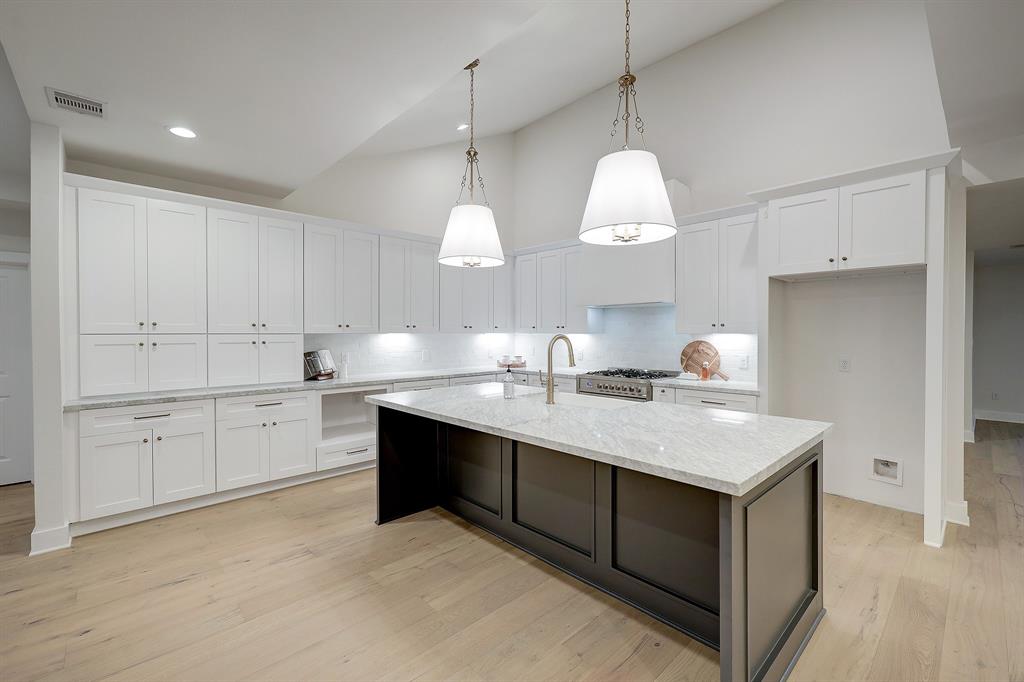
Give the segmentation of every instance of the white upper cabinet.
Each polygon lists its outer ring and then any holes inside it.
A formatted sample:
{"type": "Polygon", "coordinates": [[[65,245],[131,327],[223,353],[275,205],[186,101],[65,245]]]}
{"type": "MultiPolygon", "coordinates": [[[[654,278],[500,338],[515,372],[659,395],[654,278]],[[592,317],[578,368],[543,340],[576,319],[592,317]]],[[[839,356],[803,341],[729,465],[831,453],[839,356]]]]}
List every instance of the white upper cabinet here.
{"type": "Polygon", "coordinates": [[[379,327],[378,315],[379,311],[379,235],[352,231],[345,231],[342,270],[343,314],[342,321],[344,332],[376,332],[379,327]]]}
{"type": "Polygon", "coordinates": [[[208,385],[212,387],[246,385],[259,383],[259,338],[256,333],[250,334],[208,335],[208,385]]]}
{"type": "Polygon", "coordinates": [[[565,311],[563,330],[577,332],[588,332],[588,309],[580,303],[582,299],[582,247],[574,247],[563,250],[564,301],[565,311]]]}
{"type": "Polygon", "coordinates": [[[827,272],[925,264],[926,171],[920,171],[787,197],[769,200],[764,233],[763,257],[768,276],[781,276],[823,273],[827,272]]]}
{"type": "Polygon", "coordinates": [[[701,334],[717,331],[719,300],[719,231],[718,220],[680,227],[676,236],[677,259],[677,283],[676,302],[677,330],[682,333],[701,334]]]}
{"type": "Polygon", "coordinates": [[[380,237],[380,288],[379,292],[380,308],[380,330],[384,332],[429,332],[438,330],[438,245],[428,243],[389,237],[380,237]]]}
{"type": "Polygon", "coordinates": [[[148,329],[147,227],[146,200],[138,197],[83,188],[78,190],[78,252],[80,333],[87,334],[137,333],[148,329]]]}
{"type": "Polygon", "coordinates": [[[718,255],[719,259],[718,278],[718,330],[722,332],[757,334],[757,285],[758,263],[757,214],[748,214],[719,220],[718,235],[718,255]]]}
{"type": "Polygon", "coordinates": [[[839,258],[837,262],[840,269],[870,268],[925,263],[926,201],[926,172],[922,170],[908,174],[841,187],[839,191],[839,258]]]}
{"type": "Polygon", "coordinates": [[[489,269],[492,273],[491,308],[490,331],[497,332],[510,332],[514,331],[513,316],[513,268],[511,263],[507,261],[505,265],[489,269]]]}
{"type": "Polygon", "coordinates": [[[538,318],[538,296],[537,253],[515,257],[515,292],[516,330],[526,332],[532,332],[537,330],[538,318]]]}
{"type": "Polygon", "coordinates": [[[252,333],[258,330],[260,310],[259,301],[259,250],[260,234],[257,216],[208,208],[207,215],[208,305],[208,332],[213,333],[252,333]]]}
{"type": "Polygon", "coordinates": [[[258,220],[259,234],[259,331],[273,334],[298,333],[303,332],[303,225],[298,222],[262,217],[258,220]]]}
{"type": "Polygon", "coordinates": [[[835,270],[838,250],[838,189],[828,189],[769,201],[766,228],[767,261],[769,269],[768,275],[784,275],[835,270]]]}
{"type": "Polygon", "coordinates": [[[149,322],[146,328],[152,333],[194,334],[207,332],[207,258],[206,209],[200,206],[149,199],[148,204],[148,300],[149,322]]]}
{"type": "Polygon", "coordinates": [[[150,335],[148,340],[149,390],[154,391],[187,389],[205,387],[207,383],[207,363],[208,357],[207,336],[202,334],[164,335],[150,335]]]}
{"type": "Polygon", "coordinates": [[[448,332],[480,332],[493,331],[491,322],[493,301],[492,291],[495,268],[472,268],[440,266],[439,271],[440,307],[440,330],[448,332]]]}
{"type": "Polygon", "coordinates": [[[545,332],[556,332],[561,330],[565,324],[564,258],[560,250],[542,252],[538,254],[537,269],[538,330],[545,332]]]}
{"type": "Polygon", "coordinates": [[[81,337],[79,345],[80,359],[80,394],[84,396],[146,392],[149,388],[149,369],[147,343],[148,337],[143,334],[133,335],[86,335],[81,337]]]}
{"type": "Polygon", "coordinates": [[[298,334],[291,335],[261,334],[259,340],[259,383],[268,383],[302,381],[303,377],[303,336],[298,334]]]}
{"type": "Polygon", "coordinates": [[[676,329],[681,333],[698,334],[717,333],[757,333],[756,307],[758,255],[756,214],[747,214],[699,223],[680,227],[676,237],[677,286],[676,299],[676,329]]]}
{"type": "Polygon", "coordinates": [[[338,228],[306,224],[304,236],[304,330],[308,333],[332,333],[344,330],[343,315],[344,292],[343,288],[344,232],[338,228]]]}
{"type": "Polygon", "coordinates": [[[465,268],[446,266],[439,266],[439,314],[440,332],[457,332],[465,330],[466,326],[462,318],[463,272],[465,268]]]}

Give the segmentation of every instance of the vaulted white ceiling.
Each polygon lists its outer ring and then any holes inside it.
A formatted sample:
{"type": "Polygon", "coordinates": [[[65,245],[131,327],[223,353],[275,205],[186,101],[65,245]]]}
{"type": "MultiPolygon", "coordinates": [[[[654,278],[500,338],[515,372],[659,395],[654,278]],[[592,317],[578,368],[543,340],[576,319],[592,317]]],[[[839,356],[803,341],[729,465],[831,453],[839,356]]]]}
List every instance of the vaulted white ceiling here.
{"type": "MultiPolygon", "coordinates": [[[[513,131],[614,80],[621,68],[622,3],[617,0],[489,0],[485,2],[393,0],[339,2],[289,1],[135,2],[131,0],[4,0],[0,5],[0,36],[30,118],[62,127],[69,157],[270,196],[283,196],[351,153],[372,154],[428,146],[464,138],[454,127],[467,117],[465,64],[480,56],[478,135],[513,131]],[[107,117],[101,120],[48,108],[44,90],[47,85],[106,102],[107,117]],[[186,142],[165,132],[172,124],[193,127],[200,137],[186,142]]],[[[633,66],[640,68],[769,8],[780,0],[632,0],[633,66]]]]}

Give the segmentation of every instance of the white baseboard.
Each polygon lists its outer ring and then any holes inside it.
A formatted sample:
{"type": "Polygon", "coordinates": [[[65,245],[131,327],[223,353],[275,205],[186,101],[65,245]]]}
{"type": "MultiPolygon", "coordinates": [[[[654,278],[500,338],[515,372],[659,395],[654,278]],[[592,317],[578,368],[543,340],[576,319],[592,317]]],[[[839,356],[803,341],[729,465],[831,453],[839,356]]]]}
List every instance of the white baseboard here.
{"type": "Polygon", "coordinates": [[[975,443],[975,432],[972,430],[965,430],[963,438],[965,443],[975,443]]]}
{"type": "Polygon", "coordinates": [[[964,526],[970,526],[970,521],[968,513],[968,503],[965,501],[947,501],[945,504],[945,515],[948,522],[964,526]]]}
{"type": "Polygon", "coordinates": [[[974,415],[975,419],[983,419],[983,420],[1024,424],[1024,413],[1005,412],[990,410],[975,410],[974,415]]]}
{"type": "Polygon", "coordinates": [[[937,538],[931,538],[926,535],[923,541],[925,545],[936,548],[940,548],[943,546],[947,525],[946,519],[942,519],[939,531],[937,538]]]}
{"type": "Polygon", "coordinates": [[[174,514],[264,493],[375,467],[376,459],[370,461],[318,472],[258,484],[211,494],[101,518],[71,523],[70,528],[70,537],[76,537],[174,514]]]}
{"type": "Polygon", "coordinates": [[[31,547],[29,556],[34,556],[70,547],[71,543],[71,536],[69,530],[69,526],[67,524],[55,528],[45,529],[34,529],[31,535],[31,547]]]}

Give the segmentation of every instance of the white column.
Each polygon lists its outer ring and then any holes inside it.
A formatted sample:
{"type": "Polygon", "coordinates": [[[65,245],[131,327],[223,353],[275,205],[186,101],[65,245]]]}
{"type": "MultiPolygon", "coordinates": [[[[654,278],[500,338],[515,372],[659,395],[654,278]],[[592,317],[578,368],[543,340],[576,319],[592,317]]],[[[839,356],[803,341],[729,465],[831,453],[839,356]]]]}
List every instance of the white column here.
{"type": "Polygon", "coordinates": [[[62,355],[61,302],[61,230],[63,207],[64,148],[60,128],[33,121],[30,134],[31,186],[30,248],[32,253],[31,276],[31,306],[32,358],[35,525],[31,540],[31,554],[37,554],[69,546],[70,540],[64,490],[62,391],[61,368],[62,355]]]}
{"type": "Polygon", "coordinates": [[[966,244],[966,187],[963,179],[956,174],[955,168],[950,167],[948,182],[948,221],[946,301],[947,325],[946,339],[947,371],[945,428],[946,432],[944,517],[948,522],[969,525],[967,503],[964,497],[964,437],[963,418],[966,398],[965,367],[967,363],[965,346],[966,330],[967,251],[966,244]]]}
{"type": "Polygon", "coordinates": [[[923,509],[925,544],[938,547],[943,544],[945,529],[945,468],[947,435],[945,426],[946,408],[946,391],[948,371],[946,364],[946,309],[947,233],[946,168],[928,170],[926,215],[927,245],[925,355],[925,408],[923,509]]]}

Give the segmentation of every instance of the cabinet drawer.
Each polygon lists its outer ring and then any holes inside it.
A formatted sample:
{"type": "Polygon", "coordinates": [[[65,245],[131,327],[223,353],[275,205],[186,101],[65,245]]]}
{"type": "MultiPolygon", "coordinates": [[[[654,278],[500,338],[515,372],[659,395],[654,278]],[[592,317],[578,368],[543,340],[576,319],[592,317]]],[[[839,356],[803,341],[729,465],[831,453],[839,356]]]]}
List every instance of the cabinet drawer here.
{"type": "Polygon", "coordinates": [[[474,376],[454,377],[450,379],[450,385],[453,386],[489,383],[501,380],[493,374],[487,374],[485,375],[474,376]]]}
{"type": "MultiPolygon", "coordinates": [[[[523,385],[529,385],[530,383],[529,374],[513,372],[516,383],[523,385]]],[[[539,385],[539,378],[538,383],[539,385]]]]}
{"type": "Polygon", "coordinates": [[[755,396],[689,389],[677,389],[675,403],[681,404],[738,411],[751,412],[757,412],[757,400],[755,396]]]}
{"type": "Polygon", "coordinates": [[[256,416],[273,414],[282,417],[309,414],[314,404],[315,394],[311,392],[295,392],[290,393],[247,396],[242,396],[230,398],[220,398],[216,400],[216,417],[218,421],[241,418],[251,418],[256,416]]]}
{"type": "Polygon", "coordinates": [[[376,456],[376,446],[373,442],[361,445],[333,445],[321,446],[316,449],[316,471],[322,471],[358,463],[375,460],[376,456]]]}
{"type": "Polygon", "coordinates": [[[435,379],[431,380],[407,381],[393,383],[394,392],[424,390],[433,388],[450,387],[449,379],[435,379]]]}
{"type": "Polygon", "coordinates": [[[661,387],[655,386],[653,389],[653,400],[656,402],[676,403],[676,389],[668,387],[661,387]]]}
{"type": "Polygon", "coordinates": [[[209,424],[214,420],[214,399],[204,400],[85,410],[79,414],[79,436],[84,437],[106,434],[122,433],[147,429],[209,424]]]}

